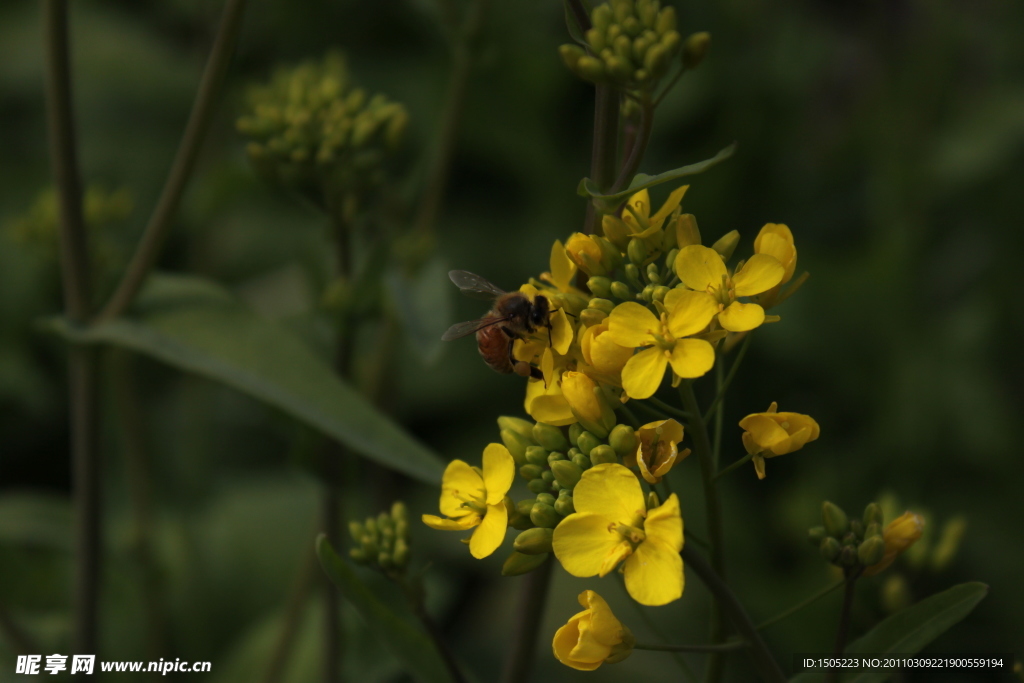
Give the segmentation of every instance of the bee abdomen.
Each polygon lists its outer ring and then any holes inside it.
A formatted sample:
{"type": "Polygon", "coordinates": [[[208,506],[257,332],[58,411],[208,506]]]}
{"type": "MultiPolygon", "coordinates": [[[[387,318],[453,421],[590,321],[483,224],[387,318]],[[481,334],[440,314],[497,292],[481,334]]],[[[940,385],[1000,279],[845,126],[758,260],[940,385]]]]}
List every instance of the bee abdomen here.
{"type": "Polygon", "coordinates": [[[504,374],[513,374],[513,367],[509,357],[509,336],[501,329],[500,325],[491,325],[477,331],[476,335],[479,353],[490,367],[497,372],[504,374]]]}

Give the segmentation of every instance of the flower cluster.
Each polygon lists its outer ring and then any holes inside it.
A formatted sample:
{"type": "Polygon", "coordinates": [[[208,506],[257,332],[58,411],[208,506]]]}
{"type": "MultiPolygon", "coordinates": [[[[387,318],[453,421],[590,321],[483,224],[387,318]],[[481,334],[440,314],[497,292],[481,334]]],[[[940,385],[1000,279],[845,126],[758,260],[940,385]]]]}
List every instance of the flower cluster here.
{"type": "Polygon", "coordinates": [[[385,572],[403,573],[408,563],[409,554],[408,513],[404,503],[396,501],[389,511],[381,513],[375,517],[367,517],[364,522],[349,521],[349,532],[356,545],[350,549],[349,556],[355,561],[361,564],[374,566],[385,572]]]}
{"type": "Polygon", "coordinates": [[[264,175],[287,188],[302,192],[318,203],[332,201],[325,194],[339,190],[347,194],[378,181],[381,162],[399,146],[408,123],[408,113],[402,104],[391,101],[382,94],[371,95],[352,84],[343,57],[337,53],[330,53],[321,62],[306,62],[292,69],[278,71],[267,85],[255,88],[250,93],[251,111],[237,121],[237,130],[250,139],[247,150],[254,167],[264,175]]]}
{"type": "Polygon", "coordinates": [[[818,547],[824,559],[848,571],[857,571],[869,577],[888,568],[896,558],[920,539],[924,529],[924,520],[922,516],[908,511],[890,522],[882,529],[883,517],[882,506],[873,502],[866,507],[861,519],[849,519],[845,512],[835,504],[827,501],[822,505],[822,517],[823,525],[809,530],[809,540],[818,547]]]}

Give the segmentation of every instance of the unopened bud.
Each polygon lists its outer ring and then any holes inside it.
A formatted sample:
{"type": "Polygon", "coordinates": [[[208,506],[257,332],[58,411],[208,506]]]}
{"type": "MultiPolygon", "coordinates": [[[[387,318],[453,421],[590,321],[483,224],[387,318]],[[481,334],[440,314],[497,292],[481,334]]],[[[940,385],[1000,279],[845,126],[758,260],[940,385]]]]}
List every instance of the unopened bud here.
{"type": "Polygon", "coordinates": [[[542,503],[548,505],[553,505],[555,501],[555,497],[549,493],[545,492],[537,495],[535,499],[535,503],[542,503]]]}
{"type": "Polygon", "coordinates": [[[881,507],[877,502],[872,502],[866,506],[863,515],[862,520],[865,527],[866,528],[873,524],[881,525],[883,522],[883,512],[881,507]]]}
{"type": "Polygon", "coordinates": [[[699,32],[691,35],[687,38],[683,51],[683,64],[688,69],[692,69],[698,66],[703,60],[709,50],[711,41],[710,34],[706,32],[699,32]]]}
{"type": "Polygon", "coordinates": [[[674,7],[669,6],[662,9],[658,14],[655,25],[655,29],[659,35],[663,35],[668,32],[676,30],[676,15],[674,7]]]}
{"type": "Polygon", "coordinates": [[[877,523],[871,523],[865,530],[864,537],[869,538],[875,536],[882,536],[882,531],[881,526],[877,523]]]}
{"type": "Polygon", "coordinates": [[[579,481],[582,475],[582,469],[571,461],[565,460],[551,463],[551,470],[556,480],[561,485],[563,489],[572,490],[579,481]]]}
{"type": "Polygon", "coordinates": [[[570,445],[561,428],[543,423],[536,423],[532,429],[532,433],[534,441],[544,448],[550,451],[564,451],[568,449],[570,445]]]}
{"type": "Polygon", "coordinates": [[[536,555],[528,555],[514,551],[506,560],[503,565],[501,572],[503,576],[518,576],[529,572],[537,568],[547,559],[548,555],[544,554],[536,555]]]}
{"type": "Polygon", "coordinates": [[[839,564],[844,567],[849,568],[856,566],[858,559],[857,550],[851,546],[844,546],[840,553],[839,560],[839,564]]]}
{"type": "Polygon", "coordinates": [[[572,456],[570,460],[584,471],[592,467],[592,461],[589,457],[584,455],[581,453],[577,453],[572,456]]]}
{"type": "Polygon", "coordinates": [[[827,537],[827,532],[823,526],[818,526],[810,529],[808,533],[808,539],[812,545],[819,546],[822,540],[827,537]]]}
{"type": "Polygon", "coordinates": [[[553,506],[542,502],[536,502],[531,510],[530,518],[533,523],[538,527],[553,529],[561,519],[555,510],[553,506]]]}
{"type": "Polygon", "coordinates": [[[633,291],[626,283],[619,281],[615,281],[611,283],[610,289],[612,297],[621,300],[631,300],[634,298],[633,291]]]}
{"type": "Polygon", "coordinates": [[[583,431],[578,438],[576,444],[582,454],[589,456],[590,452],[601,443],[597,436],[587,431],[583,431]]]}
{"type": "Polygon", "coordinates": [[[911,605],[913,600],[907,581],[902,574],[894,574],[889,576],[883,584],[881,590],[881,603],[886,612],[891,613],[895,613],[911,605]]]}
{"type": "Polygon", "coordinates": [[[740,240],[740,235],[737,230],[733,230],[721,237],[712,245],[712,249],[720,254],[724,262],[728,261],[734,252],[740,240]]]}
{"type": "Polygon", "coordinates": [[[567,459],[565,454],[557,451],[554,451],[548,454],[547,462],[549,465],[554,462],[567,459]]]}
{"type": "Polygon", "coordinates": [[[880,562],[885,553],[885,543],[882,537],[878,536],[872,536],[861,543],[857,550],[857,555],[860,562],[863,566],[870,566],[880,562]]]}
{"type": "Polygon", "coordinates": [[[510,429],[502,429],[500,433],[501,440],[512,456],[517,465],[521,465],[526,463],[525,456],[527,448],[533,446],[532,442],[527,440],[520,434],[510,429]]]}
{"type": "Polygon", "coordinates": [[[392,561],[396,567],[403,568],[407,565],[410,553],[408,545],[404,539],[400,538],[396,540],[391,557],[392,561]]]}
{"type": "Polygon", "coordinates": [[[695,216],[692,214],[682,214],[676,222],[676,236],[678,249],[681,249],[686,246],[697,245],[701,244],[701,238],[695,216]]]}
{"type": "Polygon", "coordinates": [[[529,555],[545,554],[552,551],[552,542],[553,530],[549,528],[533,528],[522,532],[515,539],[513,545],[515,551],[529,555]]]}
{"type": "Polygon", "coordinates": [[[634,429],[630,425],[620,424],[614,427],[611,431],[608,438],[608,443],[615,451],[619,456],[624,458],[630,455],[635,455],[638,442],[634,429]]]}
{"type": "Polygon", "coordinates": [[[589,302],[588,306],[590,309],[594,309],[602,311],[607,314],[610,314],[615,307],[615,303],[608,299],[595,297],[589,302]]]}
{"type": "Polygon", "coordinates": [[[561,57],[566,66],[575,73],[578,73],[577,65],[580,58],[586,56],[586,53],[580,46],[572,44],[562,44],[558,49],[561,57]]]}
{"type": "Polygon", "coordinates": [[[604,320],[607,318],[608,314],[598,309],[587,308],[580,313],[579,318],[582,323],[586,326],[589,327],[600,324],[604,320]]]}
{"type": "Polygon", "coordinates": [[[644,286],[640,278],[640,272],[638,267],[632,263],[625,264],[624,271],[628,283],[636,290],[642,290],[644,286]]]}
{"type": "Polygon", "coordinates": [[[931,562],[933,570],[940,571],[947,567],[955,556],[959,548],[967,527],[966,518],[959,516],[947,521],[944,527],[937,545],[932,555],[931,562]]]}
{"type": "Polygon", "coordinates": [[[531,446],[526,449],[525,456],[526,462],[531,465],[535,465],[542,466],[547,463],[548,451],[542,447],[538,446],[531,446]]]}
{"type": "Polygon", "coordinates": [[[364,533],[363,527],[361,523],[357,521],[351,521],[348,523],[348,527],[350,535],[355,542],[359,542],[361,539],[364,533]]]}
{"type": "Polygon", "coordinates": [[[541,478],[536,478],[528,481],[527,486],[530,491],[534,493],[541,493],[550,490],[550,484],[546,482],[541,478]]]}
{"type": "Polygon", "coordinates": [[[574,504],[572,494],[567,490],[563,490],[560,494],[554,505],[556,512],[563,517],[575,512],[574,504]]]}
{"type": "Polygon", "coordinates": [[[521,418],[510,416],[500,416],[497,420],[498,425],[500,430],[511,429],[528,441],[532,441],[532,431],[534,423],[521,418]]]}
{"type": "Polygon", "coordinates": [[[569,438],[570,442],[573,446],[577,446],[579,436],[583,432],[583,428],[577,423],[575,423],[569,426],[569,438]]]}
{"type": "Polygon", "coordinates": [[[403,522],[408,523],[408,513],[406,505],[403,501],[395,501],[392,506],[390,512],[392,518],[396,524],[396,529],[399,524],[403,522]]]}
{"type": "Polygon", "coordinates": [[[606,299],[611,298],[611,281],[609,278],[602,276],[596,276],[588,279],[587,284],[588,288],[594,296],[606,299]]]}
{"type": "Polygon", "coordinates": [[[646,501],[646,508],[650,510],[660,506],[661,503],[658,496],[656,492],[652,490],[648,494],[646,501]]]}
{"type": "Polygon", "coordinates": [[[627,248],[627,254],[631,263],[637,267],[642,266],[647,257],[649,252],[644,241],[635,237],[631,239],[627,248]]]}
{"type": "Polygon", "coordinates": [[[831,562],[835,560],[843,549],[838,540],[830,536],[823,539],[820,544],[819,548],[821,556],[828,561],[831,562]]]}
{"type": "Polygon", "coordinates": [[[554,478],[552,473],[548,470],[544,470],[541,475],[541,480],[543,481],[550,487],[551,484],[554,483],[554,478]]]}
{"type": "Polygon", "coordinates": [[[519,468],[520,475],[525,479],[530,480],[534,480],[540,477],[543,471],[544,471],[540,464],[526,464],[519,468]]]}
{"type": "Polygon", "coordinates": [[[646,273],[649,281],[654,285],[661,285],[661,276],[657,264],[653,262],[647,265],[646,273]]]}
{"type": "Polygon", "coordinates": [[[609,463],[619,463],[619,457],[615,450],[610,445],[602,444],[591,450],[589,458],[593,465],[609,463]]]}
{"type": "Polygon", "coordinates": [[[851,531],[857,539],[862,539],[865,537],[864,534],[865,529],[863,523],[858,519],[850,519],[850,529],[851,531]]]}
{"type": "Polygon", "coordinates": [[[599,83],[604,81],[607,77],[605,63],[600,59],[589,55],[585,55],[576,60],[574,72],[582,78],[590,82],[599,83]]]}
{"type": "Polygon", "coordinates": [[[826,501],[822,505],[822,518],[825,529],[831,536],[840,537],[844,535],[849,529],[849,524],[847,516],[843,510],[831,502],[826,501]]]}

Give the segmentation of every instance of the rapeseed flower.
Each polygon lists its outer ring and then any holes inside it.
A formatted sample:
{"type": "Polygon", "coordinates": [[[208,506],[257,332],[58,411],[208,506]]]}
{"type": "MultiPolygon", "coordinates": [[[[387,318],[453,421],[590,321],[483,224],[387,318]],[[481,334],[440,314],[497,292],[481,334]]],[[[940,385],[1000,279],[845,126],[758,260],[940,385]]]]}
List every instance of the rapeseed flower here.
{"type": "Polygon", "coordinates": [[[683,566],[680,554],[683,544],[683,525],[677,496],[673,494],[660,506],[647,510],[639,479],[624,466],[614,463],[598,464],[585,472],[573,490],[573,500],[576,512],[566,517],[555,529],[553,537],[553,551],[565,570],[576,577],[605,576],[621,563],[627,591],[639,603],[651,606],[664,605],[681,597],[684,585],[683,566]]]}
{"type": "Polygon", "coordinates": [[[674,419],[667,419],[646,424],[636,431],[638,442],[635,458],[642,477],[650,484],[658,484],[677,462],[686,458],[691,453],[690,449],[684,449],[680,454],[677,444],[683,440],[683,426],[674,419]]]}
{"type": "Polygon", "coordinates": [[[922,516],[908,511],[888,524],[883,532],[883,539],[885,543],[885,553],[879,562],[867,568],[864,572],[865,577],[879,573],[888,567],[898,556],[909,548],[920,539],[923,533],[925,521],[922,516]]]}
{"type": "Polygon", "coordinates": [[[442,478],[442,487],[440,499],[440,512],[447,517],[423,514],[422,520],[426,525],[439,530],[466,530],[475,528],[469,543],[470,552],[477,560],[491,555],[501,544],[507,528],[508,514],[504,502],[505,497],[511,487],[515,473],[515,465],[512,456],[506,447],[492,442],[483,451],[482,468],[473,467],[461,460],[454,460],[447,466],[442,478]]]}
{"type": "Polygon", "coordinates": [[[745,430],[742,436],[742,440],[747,453],[752,455],[758,479],[765,479],[765,458],[771,458],[798,450],[807,443],[818,439],[820,428],[816,421],[808,415],[790,412],[777,412],[777,402],[773,402],[766,412],[750,414],[739,422],[739,426],[745,430]]]}
{"type": "Polygon", "coordinates": [[[594,591],[586,590],[579,594],[578,601],[585,609],[570,618],[568,622],[556,631],[552,644],[554,655],[562,663],[577,670],[590,671],[595,670],[605,662],[614,663],[621,661],[630,655],[635,644],[635,639],[631,631],[616,618],[605,600],[594,591]]]}
{"type": "Polygon", "coordinates": [[[705,339],[687,338],[705,329],[719,309],[715,301],[709,294],[676,288],[670,291],[664,298],[664,311],[659,318],[646,307],[638,303],[628,302],[618,305],[609,316],[608,337],[617,345],[641,350],[627,360],[621,371],[622,386],[628,396],[637,399],[647,399],[656,392],[662,381],[667,366],[671,366],[674,376],[682,378],[694,378],[704,375],[713,367],[715,355],[713,346],[705,339]]]}

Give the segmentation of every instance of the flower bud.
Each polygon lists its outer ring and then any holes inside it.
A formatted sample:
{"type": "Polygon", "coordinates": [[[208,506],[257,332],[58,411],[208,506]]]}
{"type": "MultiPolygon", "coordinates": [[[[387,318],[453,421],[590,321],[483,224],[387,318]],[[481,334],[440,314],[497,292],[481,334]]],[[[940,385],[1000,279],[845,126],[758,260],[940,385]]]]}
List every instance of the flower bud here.
{"type": "Polygon", "coordinates": [[[653,288],[652,293],[652,297],[653,301],[659,302],[663,302],[669,291],[671,291],[669,287],[662,285],[660,285],[653,288]]]}
{"type": "Polygon", "coordinates": [[[550,490],[550,484],[546,482],[541,478],[535,478],[528,481],[527,486],[530,491],[537,494],[550,490]]]}
{"type": "Polygon", "coordinates": [[[551,494],[546,492],[537,495],[535,499],[535,503],[540,502],[549,505],[553,505],[555,501],[555,497],[551,494]]]}
{"type": "Polygon", "coordinates": [[[570,71],[579,74],[577,67],[578,62],[580,58],[586,56],[586,52],[580,46],[572,44],[564,44],[558,47],[561,58],[570,71]]]}
{"type": "Polygon", "coordinates": [[[578,442],[578,438],[584,430],[578,423],[573,423],[575,424],[570,425],[568,430],[570,443],[574,446],[576,446],[578,442]]]}
{"type": "Polygon", "coordinates": [[[646,272],[648,280],[654,285],[661,285],[661,276],[657,264],[652,262],[647,267],[646,272]]]}
{"type": "Polygon", "coordinates": [[[851,546],[843,546],[839,556],[838,562],[842,567],[851,568],[857,565],[858,559],[857,550],[851,546]]]}
{"type": "Polygon", "coordinates": [[[602,265],[603,251],[598,242],[591,236],[577,232],[570,236],[565,245],[566,252],[570,259],[585,273],[591,276],[599,276],[606,275],[606,270],[602,265]]]}
{"type": "Polygon", "coordinates": [[[543,423],[536,423],[533,428],[532,433],[534,441],[549,451],[566,451],[570,446],[561,428],[543,423]]]}
{"type": "Polygon", "coordinates": [[[612,297],[621,300],[633,300],[634,298],[633,292],[626,283],[619,281],[615,281],[611,283],[610,289],[612,297]]]}
{"type": "Polygon", "coordinates": [[[554,451],[549,453],[547,458],[547,462],[549,465],[557,461],[563,460],[567,460],[566,455],[558,451],[554,451]]]}
{"type": "Polygon", "coordinates": [[[587,327],[591,327],[599,324],[607,318],[609,315],[599,309],[587,308],[580,313],[579,318],[582,323],[587,327]]]}
{"type": "Polygon", "coordinates": [[[674,7],[668,6],[661,9],[657,16],[655,24],[655,30],[660,36],[670,31],[675,31],[677,26],[676,15],[674,7]]]}
{"type": "Polygon", "coordinates": [[[619,249],[609,240],[599,235],[595,235],[591,237],[599,246],[602,254],[601,263],[604,269],[609,272],[613,271],[620,267],[623,261],[619,249]]]}
{"type": "Polygon", "coordinates": [[[402,538],[398,538],[395,543],[391,556],[391,560],[395,567],[402,569],[407,565],[410,553],[408,543],[402,538]]]}
{"type": "Polygon", "coordinates": [[[820,544],[819,549],[822,557],[830,562],[834,561],[839,555],[842,549],[842,548],[838,540],[830,536],[823,539],[820,544]]]}
{"type": "Polygon", "coordinates": [[[601,443],[600,439],[592,433],[588,431],[584,431],[580,435],[577,441],[577,446],[582,454],[589,456],[592,450],[601,443]]]}
{"type": "Polygon", "coordinates": [[[504,429],[500,431],[501,440],[512,456],[517,465],[525,464],[526,461],[525,456],[527,448],[533,445],[531,441],[528,441],[518,433],[509,429],[504,429]]]}
{"type": "Polygon", "coordinates": [[[647,257],[649,252],[644,241],[635,237],[631,239],[627,248],[627,254],[631,263],[637,267],[642,266],[647,257]]]}
{"type": "Polygon", "coordinates": [[[894,574],[889,576],[883,584],[880,592],[882,606],[885,611],[891,614],[899,611],[911,605],[913,600],[907,581],[901,574],[894,574]]]}
{"type": "Polygon", "coordinates": [[[607,77],[604,61],[589,55],[584,55],[576,60],[574,72],[582,78],[593,83],[601,83],[605,81],[607,77]]]}
{"type": "Polygon", "coordinates": [[[883,535],[886,550],[882,559],[877,563],[868,567],[864,572],[864,576],[870,576],[881,572],[891,564],[897,556],[905,551],[920,539],[924,529],[924,519],[919,515],[910,512],[906,512],[888,524],[885,528],[883,535]]]}
{"type": "Polygon", "coordinates": [[[810,529],[808,533],[808,539],[812,545],[819,546],[822,540],[827,536],[827,532],[823,526],[818,526],[810,529]]]}
{"type": "Polygon", "coordinates": [[[584,471],[590,468],[593,464],[591,459],[581,453],[576,453],[570,460],[584,471]]]}
{"type": "Polygon", "coordinates": [[[529,572],[537,568],[547,559],[548,555],[544,554],[536,555],[528,555],[514,551],[506,560],[503,565],[501,572],[503,576],[518,576],[529,572]]]}
{"type": "Polygon", "coordinates": [[[640,278],[640,272],[638,267],[632,263],[627,263],[624,268],[624,273],[629,284],[636,290],[642,290],[644,286],[640,278]]]}
{"type": "Polygon", "coordinates": [[[596,276],[588,279],[587,284],[588,288],[594,296],[606,299],[611,298],[611,281],[609,278],[602,276],[596,276]]]}
{"type": "Polygon", "coordinates": [[[862,519],[864,527],[867,528],[872,524],[876,524],[880,526],[883,522],[883,514],[881,506],[875,502],[871,502],[866,507],[862,519]]]}
{"type": "Polygon", "coordinates": [[[397,501],[392,504],[390,512],[392,518],[396,524],[396,527],[403,522],[407,524],[408,522],[408,513],[406,505],[403,501],[397,501]]]}
{"type": "Polygon", "coordinates": [[[691,214],[681,214],[677,220],[675,228],[676,232],[677,247],[681,249],[688,246],[701,244],[701,237],[695,216],[691,214]]]}
{"type": "Polygon", "coordinates": [[[593,465],[608,463],[619,463],[619,457],[615,450],[610,445],[602,444],[595,447],[590,453],[589,457],[593,465]]]}
{"type": "Polygon", "coordinates": [[[348,524],[348,528],[353,541],[359,542],[362,537],[364,532],[363,527],[361,523],[357,521],[350,521],[348,524]]]}
{"type": "Polygon", "coordinates": [[[563,489],[560,493],[559,496],[554,505],[556,512],[563,517],[575,512],[573,498],[571,492],[563,489]]]}
{"type": "Polygon", "coordinates": [[[878,536],[874,536],[865,540],[858,546],[857,553],[860,564],[864,566],[870,566],[879,562],[885,554],[885,543],[882,537],[878,536]]]}
{"type": "Polygon", "coordinates": [[[865,529],[864,536],[865,538],[869,538],[875,536],[882,536],[882,529],[878,523],[872,523],[865,529]]]}
{"type": "Polygon", "coordinates": [[[720,254],[724,262],[728,261],[733,254],[740,239],[740,233],[736,230],[732,230],[721,237],[712,245],[712,249],[720,254]]]}
{"type": "MultiPolygon", "coordinates": [[[[607,436],[608,432],[604,425],[605,407],[596,383],[584,373],[571,371],[563,373],[561,387],[563,395],[578,423],[594,436],[603,437],[607,436]]],[[[585,455],[588,452],[577,440],[577,444],[585,455]]]]}
{"type": "Polygon", "coordinates": [[[635,454],[638,443],[639,443],[634,430],[630,425],[620,424],[614,427],[609,434],[608,443],[620,457],[625,457],[635,454]]]}
{"type": "Polygon", "coordinates": [[[651,510],[655,508],[660,506],[661,503],[658,496],[656,492],[652,490],[648,494],[646,500],[646,506],[647,510],[651,510]]]}
{"type": "Polygon", "coordinates": [[[688,69],[696,68],[703,60],[709,50],[711,41],[709,32],[699,32],[691,35],[687,38],[683,51],[683,60],[684,66],[688,69]]]}
{"type": "Polygon", "coordinates": [[[553,506],[545,503],[536,502],[531,510],[530,517],[532,522],[538,527],[553,529],[561,519],[555,510],[553,506]]]}
{"type": "Polygon", "coordinates": [[[863,524],[861,520],[855,519],[850,519],[850,530],[853,535],[859,540],[864,538],[864,528],[863,524]]]}
{"type": "Polygon", "coordinates": [[[525,458],[527,463],[531,465],[543,466],[547,463],[548,451],[540,446],[531,446],[526,449],[525,458]]]}
{"type": "Polygon", "coordinates": [[[832,536],[837,537],[841,537],[848,531],[849,527],[848,519],[845,513],[842,509],[830,502],[827,501],[822,504],[822,518],[826,531],[832,536]]]}
{"type": "Polygon", "coordinates": [[[569,460],[563,460],[551,464],[551,470],[557,482],[561,485],[563,489],[572,490],[579,481],[582,475],[582,469],[569,460]]]}
{"type": "Polygon", "coordinates": [[[614,215],[607,214],[602,217],[602,231],[607,239],[621,252],[625,250],[629,240],[630,235],[629,230],[623,221],[614,215]]]}
{"type": "Polygon", "coordinates": [[[549,528],[532,528],[524,531],[517,536],[513,542],[513,546],[516,552],[522,553],[528,555],[546,554],[552,551],[552,542],[553,530],[549,528]]]}
{"type": "Polygon", "coordinates": [[[544,470],[540,464],[527,464],[520,467],[519,470],[520,475],[525,479],[530,480],[534,480],[539,478],[544,470]]]}
{"type": "Polygon", "coordinates": [[[609,315],[615,307],[615,303],[608,299],[594,297],[589,303],[588,308],[600,310],[609,315]]]}
{"type": "MultiPolygon", "coordinates": [[[[510,429],[522,436],[526,441],[532,441],[532,432],[534,423],[521,418],[510,416],[500,416],[497,420],[498,425],[500,430],[510,429]]],[[[536,445],[532,443],[528,445],[536,445]]]]}
{"type": "Polygon", "coordinates": [[[552,472],[549,470],[544,470],[541,475],[541,479],[549,486],[554,483],[554,478],[552,472]]]}

